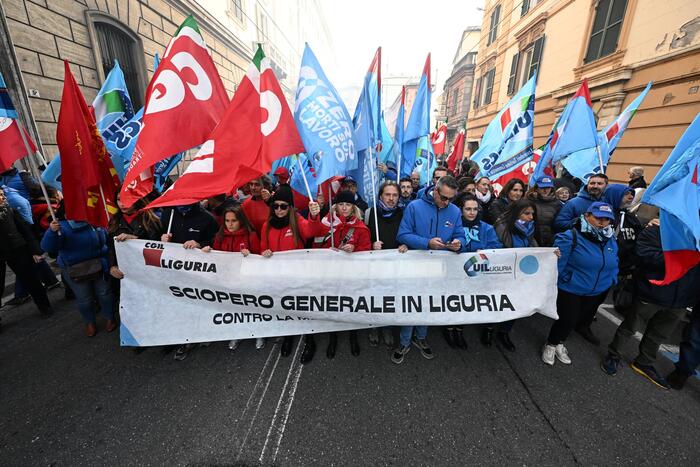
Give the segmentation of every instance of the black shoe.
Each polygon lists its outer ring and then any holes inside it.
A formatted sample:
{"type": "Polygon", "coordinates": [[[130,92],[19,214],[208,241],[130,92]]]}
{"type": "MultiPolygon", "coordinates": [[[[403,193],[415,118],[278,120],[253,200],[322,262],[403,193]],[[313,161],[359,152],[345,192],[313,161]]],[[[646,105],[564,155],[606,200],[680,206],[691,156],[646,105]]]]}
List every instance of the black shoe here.
{"type": "Polygon", "coordinates": [[[355,331],[350,331],[349,334],[351,353],[354,356],[359,356],[360,352],[360,349],[359,344],[357,338],[357,332],[355,331]]]}
{"type": "Polygon", "coordinates": [[[497,334],[497,338],[501,345],[507,350],[511,352],[515,352],[515,346],[511,340],[508,333],[506,332],[498,332],[497,334]]]}
{"type": "Polygon", "coordinates": [[[443,328],[443,336],[445,340],[450,348],[455,348],[456,344],[454,340],[454,330],[451,328],[443,328]]]}
{"type": "Polygon", "coordinates": [[[281,355],[281,356],[286,357],[290,355],[294,340],[294,336],[284,336],[280,351],[281,355]]]}
{"type": "Polygon", "coordinates": [[[600,340],[595,335],[589,326],[584,327],[576,328],[576,332],[593,345],[598,346],[600,345],[600,340]]]}
{"type": "Polygon", "coordinates": [[[62,285],[60,281],[56,280],[56,281],[52,283],[45,286],[46,290],[49,291],[55,289],[53,288],[61,287],[62,285]]]}
{"type": "Polygon", "coordinates": [[[73,300],[76,298],[75,294],[71,288],[67,286],[66,286],[64,290],[64,298],[67,300],[73,300]]]}
{"type": "Polygon", "coordinates": [[[488,348],[492,347],[493,337],[493,329],[491,328],[485,328],[482,332],[481,339],[482,344],[486,347],[488,348]]]}
{"type": "Polygon", "coordinates": [[[307,364],[312,361],[313,357],[314,357],[316,348],[315,343],[315,338],[311,335],[307,335],[305,338],[305,344],[300,359],[300,364],[307,364]]]}
{"type": "Polygon", "coordinates": [[[468,347],[466,340],[464,338],[462,330],[458,328],[454,330],[453,336],[453,340],[454,340],[456,345],[459,349],[466,350],[468,347]]]}
{"type": "Polygon", "coordinates": [[[328,359],[333,359],[335,355],[336,351],[337,343],[337,335],[334,331],[333,333],[329,333],[329,340],[326,354],[328,359]]]}
{"type": "Polygon", "coordinates": [[[5,305],[10,306],[18,306],[27,302],[32,298],[28,295],[20,297],[16,296],[12,299],[6,302],[5,305]]]}
{"type": "Polygon", "coordinates": [[[40,315],[43,318],[48,318],[52,316],[54,312],[54,311],[50,306],[48,307],[39,309],[40,315]]]}
{"type": "Polygon", "coordinates": [[[681,390],[684,386],[689,376],[683,374],[676,369],[668,375],[667,375],[666,379],[671,388],[675,390],[681,390]]]}

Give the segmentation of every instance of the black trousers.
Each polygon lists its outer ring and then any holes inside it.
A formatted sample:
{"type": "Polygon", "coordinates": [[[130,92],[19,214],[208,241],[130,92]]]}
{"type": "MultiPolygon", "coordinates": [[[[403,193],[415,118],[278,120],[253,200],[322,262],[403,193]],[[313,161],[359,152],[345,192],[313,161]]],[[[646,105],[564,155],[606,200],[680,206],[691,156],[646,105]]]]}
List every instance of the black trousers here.
{"type": "Polygon", "coordinates": [[[10,254],[4,257],[4,261],[27,288],[35,303],[40,310],[45,310],[50,308],[50,303],[46,292],[39,278],[32,255],[26,247],[17,250],[10,254]]]}
{"type": "Polygon", "coordinates": [[[560,318],[552,324],[547,341],[548,345],[556,345],[565,341],[571,332],[582,320],[594,315],[599,306],[604,302],[608,292],[607,290],[601,294],[593,296],[580,296],[558,289],[557,306],[557,312],[560,318]]]}

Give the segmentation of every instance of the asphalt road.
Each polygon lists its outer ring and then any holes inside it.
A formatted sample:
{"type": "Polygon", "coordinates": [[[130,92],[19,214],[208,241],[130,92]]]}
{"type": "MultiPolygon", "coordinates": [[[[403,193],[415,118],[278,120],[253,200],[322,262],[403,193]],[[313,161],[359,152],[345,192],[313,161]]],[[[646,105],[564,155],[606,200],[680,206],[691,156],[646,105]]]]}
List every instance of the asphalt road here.
{"type": "MultiPolygon", "coordinates": [[[[340,336],[337,358],[328,361],[325,356],[326,336],[317,337],[319,348],[314,362],[302,367],[296,359],[279,357],[279,344],[257,351],[249,340],[232,353],[223,342],[196,349],[185,362],[177,362],[157,348],[139,354],[119,347],[117,332],[85,338],[75,303],[62,301],[62,289],[50,292],[58,310],[53,318],[41,320],[31,304],[0,310],[4,326],[0,338],[0,465],[301,465],[387,465],[700,465],[700,381],[694,380],[681,392],[660,390],[625,367],[615,378],[603,374],[598,365],[605,348],[595,348],[575,335],[568,342],[573,365],[548,367],[540,361],[540,350],[551,321],[538,316],[518,321],[512,334],[518,352],[483,348],[478,342],[478,328],[469,326],[465,331],[470,347],[466,352],[448,348],[436,328],[428,335],[438,357],[428,362],[413,348],[402,365],[391,364],[387,348],[370,348],[361,333],[362,354],[352,358],[346,336],[340,336]]],[[[593,327],[605,342],[613,336],[614,324],[600,318],[593,327]]],[[[670,372],[671,363],[661,359],[658,367],[670,372]]],[[[632,345],[627,356],[634,357],[632,345]]]]}

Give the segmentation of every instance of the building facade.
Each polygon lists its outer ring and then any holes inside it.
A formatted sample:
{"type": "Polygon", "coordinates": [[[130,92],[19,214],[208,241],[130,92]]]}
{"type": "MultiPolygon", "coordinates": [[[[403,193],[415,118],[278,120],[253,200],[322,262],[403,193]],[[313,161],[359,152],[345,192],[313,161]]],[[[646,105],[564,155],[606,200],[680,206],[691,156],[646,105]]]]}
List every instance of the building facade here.
{"type": "Polygon", "coordinates": [[[0,4],[0,68],[23,123],[48,160],[58,152],[55,136],[64,78],[63,60],[67,60],[88,103],[93,100],[116,58],[123,70],[131,98],[136,110],[144,104],[144,92],[153,73],[154,54],[162,55],[173,34],[188,15],[194,15],[227,91],[232,95],[245,73],[258,43],[262,44],[291,103],[293,98],[304,41],[309,41],[320,60],[332,60],[330,37],[319,0],[3,0],[0,4]],[[299,7],[308,14],[297,14],[299,7]]]}
{"type": "Polygon", "coordinates": [[[467,27],[463,33],[452,63],[453,67],[450,75],[445,82],[442,95],[443,99],[440,113],[443,121],[447,121],[447,137],[448,147],[451,146],[458,132],[466,126],[468,113],[470,108],[477,54],[480,36],[480,27],[467,27]]]}
{"type": "Polygon", "coordinates": [[[644,88],[653,79],[654,85],[631,122],[611,160],[607,173],[612,180],[625,181],[628,166],[645,166],[648,180],[656,173],[687,126],[700,111],[700,3],[695,0],[669,0],[662,2],[645,0],[487,0],[485,4],[471,109],[469,113],[468,141],[478,141],[492,118],[533,74],[537,73],[534,133],[536,146],[544,144],[555,120],[579,86],[582,79],[587,78],[599,129],[606,127],[644,88]]]}

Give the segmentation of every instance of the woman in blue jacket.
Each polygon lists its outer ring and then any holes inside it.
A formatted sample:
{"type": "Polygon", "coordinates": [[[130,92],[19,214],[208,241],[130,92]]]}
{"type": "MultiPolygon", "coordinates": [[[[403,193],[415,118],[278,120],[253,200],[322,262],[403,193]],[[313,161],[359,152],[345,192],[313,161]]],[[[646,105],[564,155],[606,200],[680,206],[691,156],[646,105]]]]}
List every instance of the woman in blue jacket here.
{"type": "MultiPolygon", "coordinates": [[[[456,204],[461,209],[462,215],[462,224],[466,238],[466,242],[463,247],[462,252],[474,252],[486,249],[497,249],[503,247],[497,236],[493,227],[482,220],[483,213],[479,200],[472,194],[466,193],[458,197],[456,204]]],[[[455,326],[453,327],[446,327],[444,334],[445,339],[449,346],[467,350],[467,345],[462,332],[462,326],[455,326]]]]}
{"type": "MultiPolygon", "coordinates": [[[[89,338],[96,334],[95,312],[93,308],[93,302],[97,301],[100,311],[107,320],[105,330],[110,333],[117,327],[113,307],[114,303],[110,284],[107,278],[108,270],[108,253],[107,238],[105,230],[101,228],[94,228],[86,222],[65,220],[52,221],[42,240],[41,248],[50,253],[58,255],[57,260],[65,280],[76,295],[78,308],[86,326],[85,332],[89,338]]],[[[62,218],[58,211],[57,217],[62,218]]]]}
{"type": "Polygon", "coordinates": [[[563,363],[570,364],[571,360],[563,343],[578,323],[595,313],[598,307],[605,299],[610,288],[617,282],[618,268],[618,246],[611,223],[616,219],[612,206],[603,202],[593,202],[570,230],[556,235],[554,245],[561,251],[558,263],[558,286],[557,309],[559,319],[553,323],[546,344],[543,349],[542,360],[549,365],[554,365],[555,358],[563,363]]]}
{"type": "MultiPolygon", "coordinates": [[[[511,202],[508,207],[496,221],[494,227],[497,236],[504,248],[518,248],[537,247],[538,245],[535,239],[536,205],[529,199],[519,199],[511,202]]],[[[511,340],[509,334],[516,320],[511,320],[497,324],[496,335],[497,339],[503,348],[511,352],[515,352],[515,346],[511,340]]],[[[482,344],[487,347],[491,347],[495,327],[491,325],[485,328],[482,333],[482,344]]]]}

